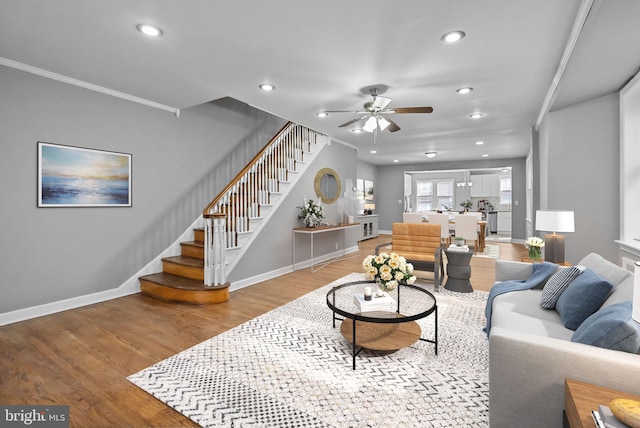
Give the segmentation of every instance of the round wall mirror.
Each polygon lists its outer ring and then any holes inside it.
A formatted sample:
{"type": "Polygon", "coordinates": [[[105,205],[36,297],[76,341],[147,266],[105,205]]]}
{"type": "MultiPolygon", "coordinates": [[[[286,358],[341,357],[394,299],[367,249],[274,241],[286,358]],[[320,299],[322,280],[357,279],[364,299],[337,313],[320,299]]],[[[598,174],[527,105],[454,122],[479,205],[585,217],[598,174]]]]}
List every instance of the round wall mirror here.
{"type": "Polygon", "coordinates": [[[314,185],[316,195],[320,198],[321,202],[328,204],[334,203],[339,197],[341,193],[341,183],[340,178],[336,171],[330,168],[322,168],[316,175],[314,185]]]}

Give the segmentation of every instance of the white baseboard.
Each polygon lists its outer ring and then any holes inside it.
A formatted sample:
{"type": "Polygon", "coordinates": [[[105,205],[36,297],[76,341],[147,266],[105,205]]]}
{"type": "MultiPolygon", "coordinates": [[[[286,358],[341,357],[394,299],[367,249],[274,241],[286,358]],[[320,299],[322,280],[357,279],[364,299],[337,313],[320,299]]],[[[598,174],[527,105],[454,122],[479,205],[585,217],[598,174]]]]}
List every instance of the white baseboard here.
{"type": "Polygon", "coordinates": [[[72,298],[45,304],[17,310],[0,314],[0,326],[6,325],[31,319],[64,311],[78,308],[137,293],[139,291],[132,291],[120,290],[119,288],[72,298]]]}

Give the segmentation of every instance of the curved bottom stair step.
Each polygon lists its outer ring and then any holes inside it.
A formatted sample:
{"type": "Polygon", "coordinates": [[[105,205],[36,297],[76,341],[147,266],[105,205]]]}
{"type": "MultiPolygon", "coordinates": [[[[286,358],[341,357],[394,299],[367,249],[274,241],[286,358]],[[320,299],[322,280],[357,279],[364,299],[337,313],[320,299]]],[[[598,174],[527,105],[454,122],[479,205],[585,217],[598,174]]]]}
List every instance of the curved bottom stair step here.
{"type": "Polygon", "coordinates": [[[142,294],[162,300],[169,301],[193,304],[203,304],[220,303],[228,301],[229,297],[229,282],[223,285],[214,287],[206,287],[203,281],[179,276],[163,272],[140,277],[140,286],[142,294]]]}

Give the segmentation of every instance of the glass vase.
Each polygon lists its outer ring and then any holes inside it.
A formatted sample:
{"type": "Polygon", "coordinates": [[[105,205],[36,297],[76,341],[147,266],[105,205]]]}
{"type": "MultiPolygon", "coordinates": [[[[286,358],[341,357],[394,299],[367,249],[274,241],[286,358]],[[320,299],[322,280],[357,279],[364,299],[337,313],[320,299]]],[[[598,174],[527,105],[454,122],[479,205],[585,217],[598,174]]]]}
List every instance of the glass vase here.
{"type": "Polygon", "coordinates": [[[528,248],[528,251],[529,259],[534,261],[538,261],[542,260],[541,248],[532,246],[528,248]]]}

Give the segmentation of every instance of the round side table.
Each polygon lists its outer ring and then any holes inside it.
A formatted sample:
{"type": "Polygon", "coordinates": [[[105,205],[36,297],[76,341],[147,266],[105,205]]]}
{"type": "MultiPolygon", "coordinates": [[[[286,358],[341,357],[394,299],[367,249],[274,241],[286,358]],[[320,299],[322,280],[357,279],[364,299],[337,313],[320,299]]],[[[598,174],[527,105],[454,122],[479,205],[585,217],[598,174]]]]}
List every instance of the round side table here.
{"type": "Polygon", "coordinates": [[[470,282],[471,270],[470,263],[473,253],[472,249],[466,252],[444,249],[447,259],[447,264],[446,268],[447,278],[444,288],[451,291],[461,292],[465,293],[474,292],[470,282]]]}

